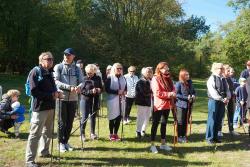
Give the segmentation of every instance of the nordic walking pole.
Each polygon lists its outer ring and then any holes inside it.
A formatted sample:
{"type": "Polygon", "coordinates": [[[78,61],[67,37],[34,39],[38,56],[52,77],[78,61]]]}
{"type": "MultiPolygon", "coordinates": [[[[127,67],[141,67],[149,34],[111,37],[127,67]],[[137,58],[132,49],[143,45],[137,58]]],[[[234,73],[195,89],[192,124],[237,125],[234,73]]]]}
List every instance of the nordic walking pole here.
{"type": "Polygon", "coordinates": [[[122,122],[121,136],[121,141],[123,141],[123,118],[122,105],[122,97],[123,96],[119,95],[119,104],[120,114],[122,122]]]}
{"type": "MultiPolygon", "coordinates": [[[[243,122],[244,117],[243,119],[244,116],[243,111],[244,113],[244,109],[243,105],[239,104],[241,105],[241,121],[244,133],[246,134],[246,131],[244,125],[244,120],[243,122]]],[[[243,102],[243,99],[242,100],[243,102]]]]}
{"type": "MultiPolygon", "coordinates": [[[[81,118],[80,107],[80,103],[81,97],[82,96],[78,95],[77,107],[77,111],[79,116],[79,127],[81,127],[81,118]]],[[[80,135],[82,147],[82,152],[83,150],[83,142],[81,130],[80,128],[80,135]]]]}
{"type": "MultiPolygon", "coordinates": [[[[94,98],[92,100],[92,104],[91,109],[92,113],[98,113],[96,112],[99,110],[97,110],[94,112],[94,102],[95,104],[94,94],[92,98],[94,98]]],[[[91,113],[91,118],[92,118],[94,114],[92,115],[91,113]]],[[[90,135],[91,133],[91,127],[90,129],[90,135]]],[[[90,121],[91,121],[91,120],[90,119],[90,121]]]]}
{"type": "MultiPolygon", "coordinates": [[[[51,156],[50,167],[52,166],[53,156],[53,145],[54,131],[54,125],[55,117],[56,109],[56,105],[54,111],[53,116],[52,129],[52,139],[51,143],[52,141],[51,146],[51,156]]],[[[57,97],[56,102],[57,104],[58,99],[57,97]]]]}
{"type": "MultiPolygon", "coordinates": [[[[97,120],[98,118],[97,123],[97,129],[98,127],[97,131],[98,129],[97,133],[98,139],[99,137],[99,126],[100,112],[100,100],[99,102],[98,104],[99,104],[98,108],[97,112],[98,110],[97,115],[97,120]]],[[[98,99],[99,101],[100,99],[101,98],[98,99]]]]}
{"type": "MultiPolygon", "coordinates": [[[[82,124],[83,124],[97,112],[95,112],[91,114],[82,124]]],[[[80,127],[79,125],[70,135],[73,135],[80,127]]]]}
{"type": "Polygon", "coordinates": [[[174,138],[173,136],[174,140],[174,149],[176,144],[177,139],[176,136],[178,137],[177,121],[176,113],[177,111],[176,112],[176,107],[174,102],[174,98],[171,98],[171,104],[172,112],[174,120],[174,138]]]}
{"type": "Polygon", "coordinates": [[[58,162],[59,160],[59,167],[60,165],[60,139],[59,141],[60,135],[60,130],[61,116],[61,109],[62,105],[61,104],[62,102],[60,98],[58,100],[58,148],[59,146],[58,153],[58,158],[59,156],[58,162]]]}
{"type": "MultiPolygon", "coordinates": [[[[185,134],[187,142],[188,142],[188,136],[187,138],[188,134],[188,127],[189,121],[190,107],[190,103],[188,99],[187,106],[187,112],[186,125],[186,133],[185,134]]],[[[191,126],[190,125],[190,127],[191,127],[191,126]]],[[[191,130],[190,129],[190,131],[191,131],[191,130]]],[[[190,134],[191,134],[191,133],[190,132],[190,134]]]]}

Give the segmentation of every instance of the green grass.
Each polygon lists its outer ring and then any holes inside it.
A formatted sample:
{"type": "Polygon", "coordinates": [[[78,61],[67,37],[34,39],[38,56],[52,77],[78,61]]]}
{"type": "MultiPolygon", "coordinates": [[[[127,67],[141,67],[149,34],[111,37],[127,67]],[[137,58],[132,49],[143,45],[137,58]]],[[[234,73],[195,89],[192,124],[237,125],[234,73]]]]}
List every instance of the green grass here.
{"type": "MultiPolygon", "coordinates": [[[[62,157],[60,166],[144,166],[219,166],[217,167],[226,166],[250,166],[249,161],[249,136],[242,134],[241,136],[231,137],[228,133],[228,129],[227,125],[223,127],[224,136],[223,139],[223,143],[212,146],[207,145],[204,139],[205,137],[205,133],[207,114],[207,102],[205,80],[194,80],[194,84],[198,95],[193,111],[192,135],[188,138],[189,142],[185,144],[178,144],[174,150],[170,152],[161,151],[157,154],[153,154],[149,152],[150,138],[146,138],[139,142],[135,137],[136,117],[136,107],[133,107],[132,112],[132,123],[124,126],[124,142],[110,142],[108,139],[108,121],[106,117],[106,108],[103,109],[102,116],[100,119],[100,139],[97,141],[93,141],[87,140],[84,144],[84,151],[81,150],[81,144],[78,130],[70,139],[70,143],[78,150],[61,154],[62,157]]],[[[27,120],[21,128],[21,140],[17,139],[10,139],[0,132],[0,166],[12,167],[15,166],[24,166],[24,159],[29,127],[29,123],[27,120]]],[[[23,86],[25,81],[25,77],[15,76],[0,76],[0,85],[3,85],[5,91],[10,88],[16,88],[21,89],[22,93],[21,100],[24,103],[28,101],[23,92],[23,86]]],[[[173,147],[173,120],[171,115],[167,128],[167,142],[173,147]]],[[[50,166],[50,159],[45,159],[37,158],[37,161],[43,166],[50,166]]],[[[54,155],[58,157],[58,153],[56,146],[57,141],[54,139],[54,155]]],[[[79,126],[79,121],[77,118],[74,123],[74,129],[79,126]]],[[[53,166],[59,166],[58,161],[54,160],[53,166]]],[[[151,124],[150,123],[147,129],[147,133],[150,133],[151,124]]],[[[159,128],[158,131],[157,141],[160,141],[159,128]]],[[[89,132],[89,121],[88,123],[86,132],[89,132]]],[[[237,129],[237,131],[243,133],[243,129],[237,129]]],[[[29,118],[27,114],[25,118],[29,118]]],[[[13,132],[13,128],[9,130],[13,132]]],[[[159,142],[156,144],[159,146],[159,142]]]]}

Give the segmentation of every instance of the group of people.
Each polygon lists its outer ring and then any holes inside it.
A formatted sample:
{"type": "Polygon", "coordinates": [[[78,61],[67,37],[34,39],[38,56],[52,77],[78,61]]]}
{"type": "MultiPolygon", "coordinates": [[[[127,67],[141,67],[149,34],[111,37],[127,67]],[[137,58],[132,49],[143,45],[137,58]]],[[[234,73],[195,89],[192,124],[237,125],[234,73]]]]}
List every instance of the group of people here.
{"type": "MultiPolygon", "coordinates": [[[[69,143],[72,128],[74,119],[78,110],[81,112],[80,131],[80,139],[84,142],[87,138],[85,131],[87,121],[90,120],[90,138],[94,140],[99,138],[95,131],[96,123],[96,117],[100,108],[100,99],[103,91],[105,90],[107,94],[107,106],[109,125],[109,138],[112,142],[121,140],[123,136],[119,136],[118,132],[121,122],[125,125],[131,121],[130,112],[134,102],[137,106],[136,135],[139,140],[146,134],[146,128],[151,117],[152,117],[151,138],[151,143],[150,150],[153,154],[158,152],[155,142],[158,127],[160,123],[161,142],[160,149],[168,151],[173,150],[170,146],[166,144],[166,128],[168,121],[169,114],[172,112],[175,124],[175,131],[178,143],[183,143],[187,142],[187,132],[192,112],[192,107],[196,97],[196,93],[188,72],[186,69],[181,69],[179,73],[179,80],[174,84],[170,72],[169,66],[167,62],[160,62],[156,67],[154,73],[152,67],[143,67],[141,70],[141,78],[135,75],[136,69],[133,65],[128,68],[128,74],[124,75],[123,70],[123,66],[119,63],[107,66],[105,79],[103,79],[97,64],[89,64],[84,68],[83,61],[74,62],[75,54],[73,48],[67,48],[64,52],[63,61],[53,67],[53,55],[49,52],[43,52],[39,57],[39,65],[32,69],[28,78],[32,100],[32,115],[30,123],[30,131],[27,144],[26,153],[26,165],[29,167],[36,167],[35,159],[38,149],[38,143],[40,140],[39,151],[39,156],[43,157],[47,157],[51,156],[49,150],[50,141],[53,137],[56,100],[58,111],[58,136],[59,144],[58,148],[60,152],[73,151],[73,147],[69,143]]],[[[208,107],[209,111],[208,116],[206,138],[209,143],[219,142],[218,134],[221,130],[225,107],[228,111],[229,129],[232,134],[238,134],[233,130],[235,121],[233,117],[243,110],[247,100],[247,95],[244,84],[247,81],[240,77],[240,86],[235,90],[235,82],[229,73],[232,68],[227,65],[219,63],[212,64],[212,74],[207,83],[209,100],[208,107]],[[235,95],[237,105],[235,113],[234,111],[234,97],[235,95]]],[[[19,100],[18,99],[20,92],[16,90],[11,90],[7,92],[8,100],[3,99],[1,103],[0,126],[1,130],[6,132],[13,125],[13,121],[19,116],[11,111],[16,111],[10,106],[19,100]]]]}
{"type": "MultiPolygon", "coordinates": [[[[206,134],[206,139],[209,144],[217,143],[221,143],[221,140],[223,136],[222,128],[224,121],[225,114],[227,114],[229,133],[232,135],[240,135],[233,130],[237,128],[241,125],[247,134],[244,124],[247,123],[247,110],[250,106],[250,99],[248,95],[250,91],[250,80],[249,76],[250,72],[250,61],[247,61],[246,66],[248,67],[242,71],[240,77],[238,81],[234,78],[234,69],[227,64],[217,63],[213,63],[211,69],[212,73],[207,82],[208,96],[209,97],[208,104],[208,116],[206,134]]],[[[250,128],[247,129],[250,130],[250,128]]]]}

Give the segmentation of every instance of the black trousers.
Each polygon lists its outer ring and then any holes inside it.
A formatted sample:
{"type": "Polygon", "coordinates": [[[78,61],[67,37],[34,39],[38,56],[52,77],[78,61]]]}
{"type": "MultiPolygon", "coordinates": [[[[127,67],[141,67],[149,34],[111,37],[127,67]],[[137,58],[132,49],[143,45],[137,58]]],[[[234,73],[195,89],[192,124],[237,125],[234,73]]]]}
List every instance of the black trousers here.
{"type": "Polygon", "coordinates": [[[85,109],[82,113],[81,126],[81,134],[85,134],[85,130],[87,122],[87,118],[91,115],[92,116],[88,119],[90,119],[90,123],[91,133],[94,134],[95,134],[95,133],[96,117],[97,113],[94,109],[93,102],[93,98],[89,98],[91,99],[86,100],[85,105],[85,109]]]}
{"type": "Polygon", "coordinates": [[[151,141],[155,141],[155,136],[156,138],[157,129],[160,122],[161,124],[161,129],[160,127],[161,135],[161,139],[166,139],[166,128],[169,114],[170,110],[157,110],[159,111],[154,111],[153,114],[152,119],[153,117],[153,121],[151,129],[151,141]]]}
{"type": "Polygon", "coordinates": [[[177,126],[178,133],[178,137],[181,136],[183,137],[186,136],[187,125],[188,109],[186,108],[187,109],[183,108],[178,108],[177,106],[177,118],[178,128],[177,126]]]}
{"type": "MultiPolygon", "coordinates": [[[[223,118],[224,119],[226,111],[227,113],[228,124],[229,130],[229,131],[233,131],[234,130],[233,126],[233,122],[235,107],[235,102],[234,102],[235,100],[231,98],[229,101],[226,109],[227,109],[227,111],[225,109],[225,112],[223,118]]],[[[224,121],[222,120],[221,124],[219,126],[219,131],[222,131],[223,123],[224,121]]]]}
{"type": "Polygon", "coordinates": [[[109,126],[110,134],[117,134],[118,132],[121,120],[121,115],[119,116],[114,119],[109,121],[109,126]]]}
{"type": "Polygon", "coordinates": [[[59,142],[63,144],[67,144],[69,139],[73,124],[74,119],[77,106],[77,101],[60,101],[61,104],[59,105],[61,106],[60,110],[59,114],[60,113],[59,117],[60,117],[58,122],[59,126],[59,142]]]}
{"type": "Polygon", "coordinates": [[[124,119],[127,120],[129,118],[132,106],[135,100],[135,98],[132,98],[126,97],[126,101],[125,114],[124,119]]]}
{"type": "Polygon", "coordinates": [[[3,131],[8,131],[8,129],[14,126],[14,119],[7,119],[3,120],[0,120],[0,130],[3,131]]]}

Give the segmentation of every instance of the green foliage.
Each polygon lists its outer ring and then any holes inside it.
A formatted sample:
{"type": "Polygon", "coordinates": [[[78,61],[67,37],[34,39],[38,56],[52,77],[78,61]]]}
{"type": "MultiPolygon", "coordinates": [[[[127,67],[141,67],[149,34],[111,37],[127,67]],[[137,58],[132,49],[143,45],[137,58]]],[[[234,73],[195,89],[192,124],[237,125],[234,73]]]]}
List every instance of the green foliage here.
{"type": "Polygon", "coordinates": [[[249,39],[250,31],[250,21],[249,23],[250,17],[250,9],[242,11],[242,12],[235,22],[235,27],[229,32],[225,38],[224,45],[225,54],[226,54],[228,61],[236,70],[236,71],[240,72],[244,67],[245,62],[250,58],[250,43],[249,39]]]}
{"type": "Polygon", "coordinates": [[[3,51],[0,55],[1,60],[0,65],[0,71],[17,71],[24,73],[37,63],[37,57],[41,52],[49,50],[54,54],[56,62],[61,61],[62,57],[61,52],[67,47],[71,47],[75,49],[77,53],[77,58],[85,59],[86,63],[98,62],[102,68],[115,62],[120,62],[126,67],[130,65],[136,65],[139,69],[144,66],[154,66],[160,61],[169,61],[175,75],[177,74],[179,69],[183,67],[189,67],[189,71],[196,71],[193,67],[197,62],[192,61],[195,55],[194,48],[194,41],[209,31],[209,26],[205,26],[205,18],[193,16],[183,19],[185,14],[180,3],[175,0],[87,0],[29,0],[19,1],[15,0],[11,1],[3,1],[0,5],[1,12],[0,17],[2,24],[2,28],[0,31],[0,47],[3,51]]]}

